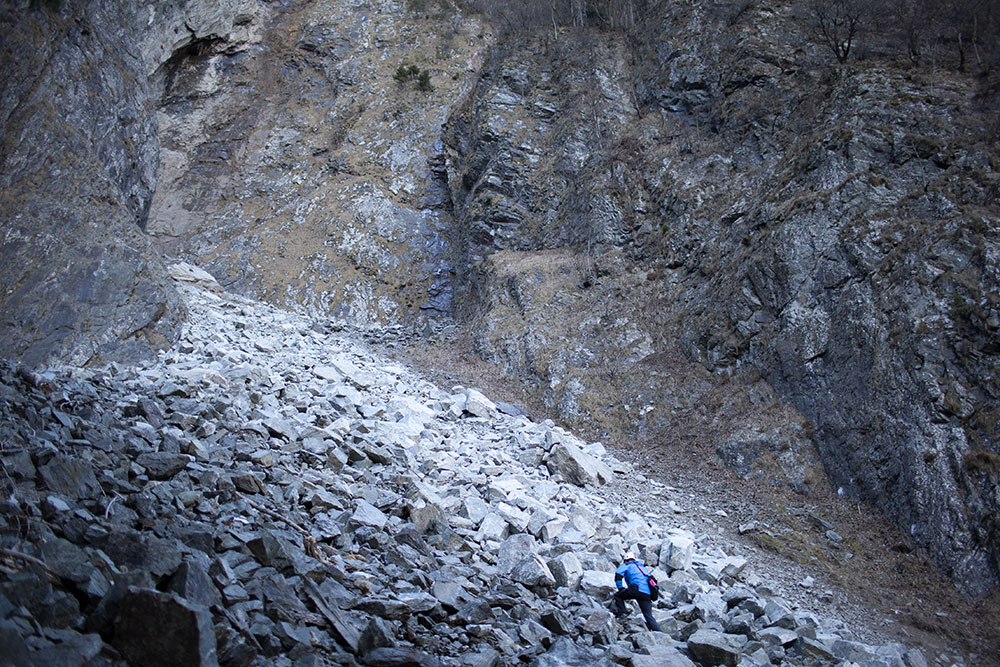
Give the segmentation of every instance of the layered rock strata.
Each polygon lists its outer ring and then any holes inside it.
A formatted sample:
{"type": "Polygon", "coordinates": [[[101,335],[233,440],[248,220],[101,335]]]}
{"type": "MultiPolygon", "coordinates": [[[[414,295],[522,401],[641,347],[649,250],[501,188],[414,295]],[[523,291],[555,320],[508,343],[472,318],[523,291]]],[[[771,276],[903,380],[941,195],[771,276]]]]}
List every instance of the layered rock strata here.
{"type": "Polygon", "coordinates": [[[452,193],[463,243],[459,313],[471,323],[477,348],[569,423],[598,435],[643,437],[651,448],[670,441],[694,418],[713,423],[715,449],[779,449],[813,440],[834,489],[877,505],[968,593],[983,594],[997,585],[1000,495],[995,473],[998,463],[998,278],[997,149],[987,116],[977,111],[979,81],[957,75],[944,82],[926,72],[867,61],[832,72],[822,52],[810,50],[787,4],[753,7],[728,17],[725,7],[675,2],[648,20],[642,37],[629,43],[610,37],[563,35],[564,40],[526,39],[523,48],[499,51],[446,133],[452,193]],[[758,394],[759,376],[789,405],[750,425],[743,412],[711,400],[734,377],[758,394]],[[709,372],[701,375],[678,358],[677,350],[709,372]]]}

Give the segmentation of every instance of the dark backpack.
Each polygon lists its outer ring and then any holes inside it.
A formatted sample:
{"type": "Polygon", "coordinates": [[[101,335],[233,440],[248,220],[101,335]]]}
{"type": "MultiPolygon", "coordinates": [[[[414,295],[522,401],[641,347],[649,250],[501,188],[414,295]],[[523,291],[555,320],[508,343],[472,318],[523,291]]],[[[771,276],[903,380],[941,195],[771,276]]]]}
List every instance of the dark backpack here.
{"type": "Polygon", "coordinates": [[[650,574],[647,574],[637,562],[636,565],[642,574],[647,577],[647,582],[650,592],[650,598],[653,602],[659,599],[660,593],[656,578],[650,574]]]}

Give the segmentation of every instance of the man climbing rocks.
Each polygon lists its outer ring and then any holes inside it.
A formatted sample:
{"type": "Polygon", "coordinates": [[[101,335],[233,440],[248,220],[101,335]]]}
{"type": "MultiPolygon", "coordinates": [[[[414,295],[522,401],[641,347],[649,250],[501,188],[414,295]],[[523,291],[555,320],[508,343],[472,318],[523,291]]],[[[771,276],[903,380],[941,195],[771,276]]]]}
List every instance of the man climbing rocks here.
{"type": "Polygon", "coordinates": [[[614,595],[611,605],[611,611],[618,619],[628,614],[625,601],[631,599],[636,600],[645,620],[647,628],[652,631],[660,631],[660,627],[652,613],[652,603],[647,575],[641,562],[637,560],[632,552],[626,552],[623,557],[623,562],[617,569],[615,575],[615,583],[618,590],[614,595]]]}

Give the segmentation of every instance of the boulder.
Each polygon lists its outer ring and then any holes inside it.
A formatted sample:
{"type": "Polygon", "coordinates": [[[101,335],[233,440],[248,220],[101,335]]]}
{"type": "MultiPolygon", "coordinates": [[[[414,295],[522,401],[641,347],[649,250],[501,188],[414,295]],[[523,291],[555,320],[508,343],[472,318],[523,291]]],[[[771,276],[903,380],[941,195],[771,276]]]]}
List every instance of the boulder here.
{"type": "Polygon", "coordinates": [[[611,480],[614,474],[611,468],[591,455],[587,454],[574,444],[570,442],[563,442],[553,446],[546,460],[546,466],[552,474],[558,474],[568,481],[579,486],[602,485],[611,480]]]}
{"type": "Polygon", "coordinates": [[[37,471],[48,489],[69,498],[95,498],[101,492],[101,488],[97,481],[93,468],[88,462],[80,458],[62,455],[57,455],[48,463],[39,467],[37,471]]]}
{"type": "Polygon", "coordinates": [[[365,500],[358,500],[355,511],[350,518],[349,525],[354,526],[368,526],[380,530],[384,528],[389,518],[381,511],[373,505],[365,500]]]}
{"type": "Polygon", "coordinates": [[[629,663],[629,667],[696,667],[695,663],[675,646],[671,645],[667,646],[660,645],[647,648],[648,654],[635,654],[631,656],[629,663]]]}
{"type": "Polygon", "coordinates": [[[362,663],[371,667],[439,667],[440,661],[434,656],[412,647],[377,647],[361,657],[362,663]]]}
{"type": "Polygon", "coordinates": [[[583,570],[579,560],[573,552],[567,552],[549,561],[548,566],[554,578],[556,586],[562,587],[566,587],[572,590],[578,586],[583,575],[583,570]]]}
{"type": "Polygon", "coordinates": [[[689,654],[696,662],[708,665],[725,665],[729,667],[733,667],[738,663],[743,642],[738,636],[728,635],[717,631],[706,629],[700,629],[687,639],[687,649],[689,654]]]}
{"type": "Polygon", "coordinates": [[[525,534],[517,534],[509,537],[501,544],[498,555],[497,566],[497,575],[506,576],[510,575],[514,568],[523,561],[536,556],[536,542],[533,536],[525,534]]]}
{"type": "Polygon", "coordinates": [[[173,667],[177,665],[189,665],[201,667],[215,667],[218,663],[216,640],[211,616],[206,608],[185,601],[173,594],[133,587],[122,598],[114,624],[114,646],[128,662],[153,667],[173,667]]]}
{"type": "Polygon", "coordinates": [[[614,572],[602,570],[584,570],[580,578],[579,587],[580,591],[598,600],[606,600],[615,592],[616,588],[614,581],[614,572]]]}
{"type": "Polygon", "coordinates": [[[688,531],[681,529],[673,529],[668,534],[667,538],[662,542],[660,550],[660,565],[670,571],[691,569],[695,548],[695,536],[688,531]]]}
{"type": "Polygon", "coordinates": [[[161,480],[169,479],[188,466],[190,462],[194,460],[192,456],[186,454],[163,452],[152,452],[143,454],[136,458],[136,463],[143,467],[150,479],[161,480]]]}
{"type": "Polygon", "coordinates": [[[512,568],[509,574],[511,579],[528,587],[543,586],[554,586],[556,583],[555,578],[541,557],[536,554],[523,559],[512,568]]]}
{"type": "Polygon", "coordinates": [[[461,407],[464,412],[476,417],[487,418],[493,418],[497,416],[498,411],[496,405],[476,389],[469,388],[465,391],[461,407]]]}

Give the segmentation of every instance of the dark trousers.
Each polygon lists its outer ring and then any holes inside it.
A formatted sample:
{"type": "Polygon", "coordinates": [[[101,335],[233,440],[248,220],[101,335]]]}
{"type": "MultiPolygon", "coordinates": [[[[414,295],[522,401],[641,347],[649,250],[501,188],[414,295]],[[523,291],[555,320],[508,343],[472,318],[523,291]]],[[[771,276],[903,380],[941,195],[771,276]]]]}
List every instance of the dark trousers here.
{"type": "Polygon", "coordinates": [[[644,593],[639,592],[636,586],[632,585],[626,588],[620,589],[614,595],[611,605],[611,611],[617,617],[621,617],[628,613],[625,601],[631,599],[636,600],[638,604],[646,623],[647,628],[652,631],[660,631],[660,627],[657,622],[652,613],[652,602],[649,595],[644,593]]]}

